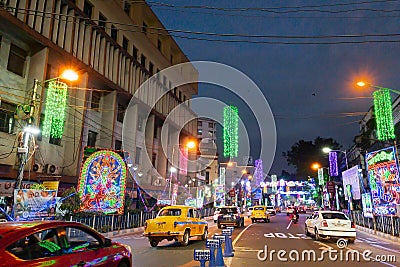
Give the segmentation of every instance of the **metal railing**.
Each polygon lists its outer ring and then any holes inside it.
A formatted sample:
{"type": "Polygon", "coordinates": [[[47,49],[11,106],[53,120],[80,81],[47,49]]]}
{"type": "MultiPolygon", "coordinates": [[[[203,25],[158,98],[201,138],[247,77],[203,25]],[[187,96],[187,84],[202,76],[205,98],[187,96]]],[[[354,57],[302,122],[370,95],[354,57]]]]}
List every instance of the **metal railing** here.
{"type": "Polygon", "coordinates": [[[375,215],[371,218],[365,217],[361,211],[353,211],[351,216],[349,216],[352,221],[357,225],[378,231],[395,236],[400,236],[400,218],[396,216],[391,215],[387,216],[379,215],[375,215]]]}
{"type": "MultiPolygon", "coordinates": [[[[102,233],[117,231],[135,228],[144,226],[146,220],[151,219],[156,217],[157,213],[156,211],[149,212],[145,212],[141,211],[140,213],[129,213],[121,215],[105,215],[79,216],[69,216],[66,220],[78,222],[85,224],[102,233]]],[[[212,208],[207,208],[199,210],[201,217],[208,217],[213,215],[214,209],[212,208]]]]}

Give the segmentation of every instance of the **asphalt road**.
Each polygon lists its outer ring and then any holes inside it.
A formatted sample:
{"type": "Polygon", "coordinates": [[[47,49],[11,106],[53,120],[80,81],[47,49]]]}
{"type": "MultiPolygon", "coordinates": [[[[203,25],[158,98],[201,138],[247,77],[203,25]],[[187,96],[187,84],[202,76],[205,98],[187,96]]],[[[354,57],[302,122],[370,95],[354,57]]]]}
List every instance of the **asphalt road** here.
{"type": "MultiPolygon", "coordinates": [[[[233,258],[225,258],[225,264],[232,267],[255,266],[336,266],[353,266],[357,264],[374,267],[396,266],[400,267],[400,245],[359,231],[357,233],[357,241],[353,244],[347,244],[347,248],[339,249],[335,241],[328,240],[321,242],[305,236],[304,231],[304,222],[307,215],[301,213],[299,224],[290,224],[289,217],[282,213],[272,217],[270,223],[251,223],[250,219],[246,219],[244,228],[235,229],[232,237],[235,253],[233,258]],[[379,258],[386,258],[386,262],[377,262],[379,258]],[[281,259],[277,258],[280,250],[285,251],[280,255],[281,259]],[[364,256],[369,259],[365,261],[364,256]],[[356,259],[359,254],[359,261],[356,259]]],[[[150,266],[165,267],[188,267],[199,266],[198,262],[193,261],[193,249],[205,249],[205,242],[192,238],[187,247],[182,247],[176,242],[162,241],[157,248],[152,248],[147,239],[140,233],[136,233],[114,237],[113,240],[130,245],[133,253],[133,266],[144,267],[150,266]]],[[[209,237],[216,233],[222,232],[213,222],[209,222],[209,237]]]]}

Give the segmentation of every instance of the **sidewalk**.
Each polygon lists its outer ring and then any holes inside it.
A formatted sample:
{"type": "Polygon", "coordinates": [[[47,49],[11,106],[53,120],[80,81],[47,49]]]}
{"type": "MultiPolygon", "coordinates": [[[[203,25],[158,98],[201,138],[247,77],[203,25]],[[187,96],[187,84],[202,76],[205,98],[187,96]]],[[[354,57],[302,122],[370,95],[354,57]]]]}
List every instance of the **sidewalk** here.
{"type": "Polygon", "coordinates": [[[379,238],[383,240],[390,240],[396,243],[400,243],[400,237],[395,236],[378,231],[377,231],[373,229],[368,228],[356,225],[356,229],[372,235],[379,238]]]}

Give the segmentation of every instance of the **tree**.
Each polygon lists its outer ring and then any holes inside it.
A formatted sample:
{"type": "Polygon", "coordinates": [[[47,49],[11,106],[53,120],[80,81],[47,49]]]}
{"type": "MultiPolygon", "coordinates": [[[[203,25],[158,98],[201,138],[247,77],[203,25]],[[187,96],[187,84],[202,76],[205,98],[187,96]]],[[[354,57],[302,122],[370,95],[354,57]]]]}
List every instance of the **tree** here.
{"type": "Polygon", "coordinates": [[[62,203],[61,206],[61,210],[62,210],[66,213],[63,215],[70,215],[75,213],[79,211],[81,203],[81,201],[79,195],[74,187],[71,187],[63,192],[61,198],[65,198],[62,203]]]}
{"type": "Polygon", "coordinates": [[[288,164],[294,166],[296,169],[296,174],[297,178],[305,179],[310,175],[315,177],[317,173],[315,170],[311,169],[311,165],[315,162],[318,162],[321,166],[328,167],[328,156],[321,150],[325,147],[328,147],[334,150],[340,150],[341,146],[338,142],[331,138],[316,137],[314,141],[310,141],[300,140],[293,145],[289,151],[283,153],[283,155],[286,159],[288,164]]]}

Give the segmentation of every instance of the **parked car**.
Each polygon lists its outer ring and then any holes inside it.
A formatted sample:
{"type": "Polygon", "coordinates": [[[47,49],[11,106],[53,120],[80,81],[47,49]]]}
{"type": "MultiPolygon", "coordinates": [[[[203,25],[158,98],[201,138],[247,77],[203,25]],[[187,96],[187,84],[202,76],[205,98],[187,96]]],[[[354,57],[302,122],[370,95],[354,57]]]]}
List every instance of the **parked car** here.
{"type": "Polygon", "coordinates": [[[344,213],[336,211],[317,211],[305,221],[305,232],[307,236],[313,235],[316,240],[328,239],[333,238],[347,238],[349,243],[353,243],[356,238],[356,232],[355,225],[344,213]]]}
{"type": "Polygon", "coordinates": [[[218,217],[217,224],[218,228],[222,228],[222,226],[226,226],[243,227],[244,225],[244,217],[238,208],[239,207],[233,206],[229,206],[225,207],[221,207],[220,210],[220,216],[218,217]]]}
{"type": "Polygon", "coordinates": [[[206,240],[208,233],[208,223],[203,219],[201,217],[195,208],[188,206],[167,206],[160,210],[156,218],[147,220],[145,224],[144,236],[148,237],[151,246],[156,247],[162,240],[166,239],[169,241],[175,240],[180,242],[184,246],[188,245],[190,237],[196,236],[201,238],[202,240],[206,240]]]}
{"type": "Polygon", "coordinates": [[[100,234],[91,228],[79,223],[74,222],[48,221],[31,221],[27,222],[6,222],[1,224],[0,229],[0,266],[26,267],[49,266],[50,262],[52,267],[76,266],[105,266],[127,267],[132,265],[132,260],[131,249],[129,246],[114,242],[100,234]]]}
{"type": "Polygon", "coordinates": [[[270,214],[266,206],[254,206],[253,209],[251,217],[252,222],[254,223],[255,221],[262,220],[265,222],[270,222],[270,214]]]}
{"type": "Polygon", "coordinates": [[[274,207],[272,206],[266,206],[266,209],[267,211],[271,216],[276,215],[276,211],[274,207]]]}
{"type": "Polygon", "coordinates": [[[219,215],[220,215],[220,208],[216,208],[214,212],[213,217],[214,223],[216,223],[219,215]]]}

